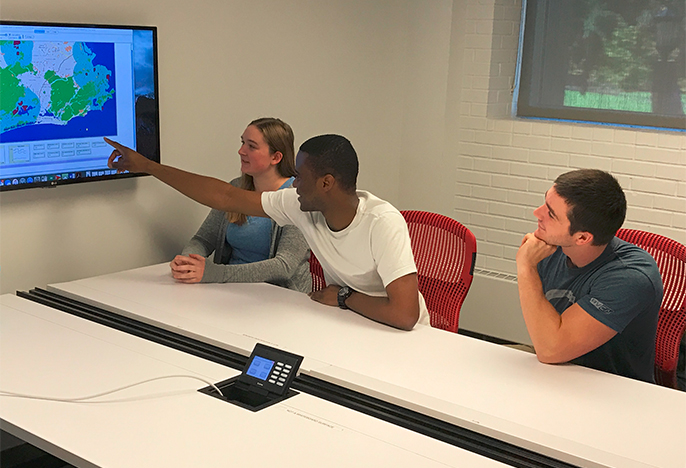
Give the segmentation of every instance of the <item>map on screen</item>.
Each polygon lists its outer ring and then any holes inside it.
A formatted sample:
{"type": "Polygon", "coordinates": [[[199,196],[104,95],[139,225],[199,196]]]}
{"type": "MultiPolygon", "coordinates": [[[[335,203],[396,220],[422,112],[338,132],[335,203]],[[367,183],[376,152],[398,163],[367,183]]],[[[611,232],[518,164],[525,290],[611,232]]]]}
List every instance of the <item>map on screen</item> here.
{"type": "Polygon", "coordinates": [[[83,134],[84,130],[94,136],[116,134],[116,112],[114,82],[114,44],[101,44],[78,42],[55,42],[1,41],[0,46],[0,92],[3,105],[0,109],[0,141],[6,142],[39,140],[45,138],[49,132],[55,137],[70,138],[83,134]],[[49,125],[54,126],[41,132],[25,128],[34,125],[49,125]],[[86,122],[75,118],[87,118],[86,122]]]}

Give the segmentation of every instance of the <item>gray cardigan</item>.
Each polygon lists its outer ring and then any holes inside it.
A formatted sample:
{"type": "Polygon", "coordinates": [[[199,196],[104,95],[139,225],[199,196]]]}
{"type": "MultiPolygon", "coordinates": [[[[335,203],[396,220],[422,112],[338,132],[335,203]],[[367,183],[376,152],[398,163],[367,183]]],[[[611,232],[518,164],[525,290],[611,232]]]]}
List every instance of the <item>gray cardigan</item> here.
{"type": "MultiPolygon", "coordinates": [[[[225,212],[212,209],[199,229],[182,251],[182,255],[195,254],[208,257],[214,252],[213,262],[207,261],[201,283],[242,282],[266,282],[302,292],[310,292],[312,283],[309,268],[309,247],[299,230],[294,226],[280,227],[272,220],[271,241],[269,259],[252,263],[231,265],[227,264],[231,254],[231,248],[224,238],[229,223],[225,212]]],[[[237,186],[240,179],[233,179],[230,184],[237,186]]]]}

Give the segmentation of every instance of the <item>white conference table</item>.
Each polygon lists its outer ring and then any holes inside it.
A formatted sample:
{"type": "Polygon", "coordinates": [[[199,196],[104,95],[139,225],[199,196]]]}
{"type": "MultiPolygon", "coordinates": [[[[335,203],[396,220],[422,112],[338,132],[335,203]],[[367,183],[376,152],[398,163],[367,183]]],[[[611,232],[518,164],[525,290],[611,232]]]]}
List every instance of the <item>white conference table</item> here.
{"type": "MultiPolygon", "coordinates": [[[[287,467],[349,467],[354,466],[503,468],[500,463],[315,397],[302,393],[255,413],[196,391],[208,385],[191,378],[174,378],[149,383],[83,403],[47,401],[0,396],[0,423],[3,429],[78,467],[183,467],[216,466],[287,467]]],[[[155,377],[177,375],[197,376],[215,383],[238,374],[236,370],[109,328],[12,295],[2,295],[0,301],[0,391],[65,398],[79,397],[113,389],[155,377]]]]}
{"type": "Polygon", "coordinates": [[[304,356],[301,372],[419,412],[582,467],[639,467],[686,468],[686,393],[573,365],[542,365],[532,354],[420,325],[410,332],[399,331],[347,311],[314,303],[306,295],[265,284],[178,284],[171,278],[167,263],[128,271],[48,286],[48,290],[248,356],[257,341],[304,356]]]}

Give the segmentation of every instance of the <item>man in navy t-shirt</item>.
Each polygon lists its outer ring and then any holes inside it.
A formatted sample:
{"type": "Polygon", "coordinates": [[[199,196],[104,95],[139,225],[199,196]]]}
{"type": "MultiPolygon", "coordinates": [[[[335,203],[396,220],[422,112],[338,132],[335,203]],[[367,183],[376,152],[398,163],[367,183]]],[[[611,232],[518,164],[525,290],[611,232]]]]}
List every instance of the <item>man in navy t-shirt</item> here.
{"type": "Polygon", "coordinates": [[[614,236],[626,217],[626,201],[623,191],[614,177],[604,171],[584,169],[566,173],[558,177],[545,196],[545,203],[533,212],[539,222],[537,230],[525,236],[517,254],[518,287],[523,315],[538,358],[543,363],[560,363],[569,362],[649,382],[654,382],[655,339],[658,315],[663,293],[661,278],[655,261],[647,252],[614,236]]]}

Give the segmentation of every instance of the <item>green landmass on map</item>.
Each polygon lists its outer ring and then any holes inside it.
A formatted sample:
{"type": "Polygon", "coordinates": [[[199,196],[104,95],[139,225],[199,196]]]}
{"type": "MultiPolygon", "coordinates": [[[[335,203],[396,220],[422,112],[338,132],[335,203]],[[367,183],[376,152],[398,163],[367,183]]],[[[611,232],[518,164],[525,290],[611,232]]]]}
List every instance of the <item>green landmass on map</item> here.
{"type": "MultiPolygon", "coordinates": [[[[14,128],[33,123],[37,117],[37,111],[34,116],[29,113],[18,115],[13,115],[12,111],[16,109],[18,103],[21,102],[36,108],[40,105],[38,98],[31,92],[27,93],[17,77],[24,73],[36,73],[33,64],[24,65],[22,60],[17,60],[12,65],[0,69],[0,113],[2,124],[0,131],[5,131],[7,126],[14,128]],[[12,119],[6,122],[5,116],[10,116],[12,119]]],[[[0,51],[5,43],[9,43],[9,41],[0,41],[0,51]]]]}
{"type": "Polygon", "coordinates": [[[61,122],[65,124],[75,117],[86,115],[89,111],[98,110],[114,95],[114,90],[110,88],[109,80],[111,73],[107,68],[101,65],[94,66],[92,62],[95,56],[84,43],[74,43],[72,49],[75,69],[62,74],[67,76],[59,76],[55,70],[46,70],[41,78],[34,64],[33,43],[24,41],[0,41],[0,51],[3,55],[6,66],[0,67],[0,133],[24,126],[39,123],[47,116],[52,115],[51,123],[61,122]],[[40,90],[49,89],[49,100],[46,107],[42,104],[37,95],[38,89],[32,90],[24,84],[29,81],[38,85],[40,90]]]}

